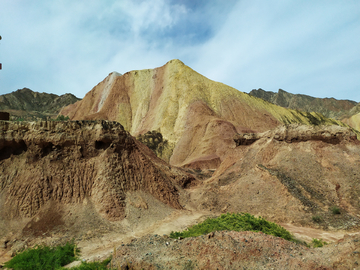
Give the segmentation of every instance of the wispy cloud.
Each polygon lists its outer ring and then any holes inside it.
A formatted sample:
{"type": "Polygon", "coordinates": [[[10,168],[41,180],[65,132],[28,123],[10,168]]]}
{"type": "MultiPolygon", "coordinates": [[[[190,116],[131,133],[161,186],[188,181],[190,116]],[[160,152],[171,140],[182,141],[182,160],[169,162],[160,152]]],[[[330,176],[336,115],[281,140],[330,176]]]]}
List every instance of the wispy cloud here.
{"type": "Polygon", "coordinates": [[[356,1],[285,1],[155,0],[149,1],[141,0],[103,1],[98,0],[80,1],[61,0],[47,1],[3,0],[0,6],[0,34],[4,38],[0,42],[0,62],[4,63],[0,74],[0,95],[27,86],[35,91],[61,94],[71,92],[81,97],[113,70],[122,73],[135,69],[153,68],[164,64],[171,59],[178,58],[188,65],[211,79],[220,81],[247,92],[254,88],[276,91],[280,88],[293,93],[300,93],[323,97],[347,98],[360,101],[360,55],[358,51],[360,44],[360,3],[356,1]]]}

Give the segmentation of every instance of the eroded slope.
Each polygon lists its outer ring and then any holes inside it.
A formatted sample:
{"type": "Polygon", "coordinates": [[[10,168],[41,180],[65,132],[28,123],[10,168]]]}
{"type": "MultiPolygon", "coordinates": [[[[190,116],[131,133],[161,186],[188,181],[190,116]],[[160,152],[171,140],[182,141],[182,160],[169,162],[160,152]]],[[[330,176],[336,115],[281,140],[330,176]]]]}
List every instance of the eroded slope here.
{"type": "MultiPolygon", "coordinates": [[[[128,216],[128,203],[134,204],[136,208],[149,208],[152,200],[157,201],[156,211],[164,205],[171,209],[182,209],[179,200],[179,191],[191,182],[192,177],[177,168],[173,168],[157,157],[152,151],[129,135],[119,123],[104,121],[42,122],[12,122],[0,121],[0,218],[1,233],[0,237],[10,233],[22,233],[28,235],[46,234],[59,227],[65,230],[77,223],[76,215],[90,214],[82,217],[84,224],[91,225],[94,220],[105,221],[120,221],[128,216]]],[[[98,226],[95,221],[93,227],[98,226]]]]}

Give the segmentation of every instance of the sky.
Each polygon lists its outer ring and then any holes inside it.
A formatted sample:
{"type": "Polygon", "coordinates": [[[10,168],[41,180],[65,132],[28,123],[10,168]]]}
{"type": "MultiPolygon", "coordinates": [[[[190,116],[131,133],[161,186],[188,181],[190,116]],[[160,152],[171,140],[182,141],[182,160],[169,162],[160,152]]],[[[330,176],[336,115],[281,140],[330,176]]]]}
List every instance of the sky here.
{"type": "Polygon", "coordinates": [[[27,87],[34,91],[60,94],[71,93],[81,98],[111,72],[116,71],[122,74],[132,70],[155,68],[163,65],[171,59],[179,59],[196,71],[210,79],[224,83],[244,92],[259,88],[275,92],[281,89],[294,94],[303,94],[321,98],[330,97],[360,101],[360,1],[356,0],[225,0],[75,0],[0,0],[0,62],[2,66],[0,73],[0,95],[27,87]]]}

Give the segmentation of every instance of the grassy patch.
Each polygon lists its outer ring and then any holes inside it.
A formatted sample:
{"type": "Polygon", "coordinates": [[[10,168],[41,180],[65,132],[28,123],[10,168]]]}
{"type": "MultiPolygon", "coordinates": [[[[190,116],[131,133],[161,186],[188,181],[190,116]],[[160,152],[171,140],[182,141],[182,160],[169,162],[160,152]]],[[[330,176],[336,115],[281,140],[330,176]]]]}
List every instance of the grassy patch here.
{"type": "Polygon", "coordinates": [[[312,220],[317,223],[321,223],[322,221],[322,220],[321,216],[317,215],[315,216],[314,217],[313,215],[312,220]]]}
{"type": "Polygon", "coordinates": [[[334,206],[330,208],[331,212],[335,215],[336,214],[340,214],[340,209],[338,207],[334,206]]]}
{"type": "Polygon", "coordinates": [[[69,116],[66,116],[66,117],[63,115],[58,115],[56,119],[52,120],[55,121],[66,121],[70,120],[69,116]]]}
{"type": "Polygon", "coordinates": [[[75,244],[73,242],[69,243],[69,242],[64,245],[54,247],[42,246],[37,246],[34,248],[28,249],[18,254],[8,262],[4,266],[15,270],[31,270],[35,269],[39,270],[46,269],[58,269],[61,267],[70,263],[76,259],[76,252],[78,251],[75,244]]]}
{"type": "Polygon", "coordinates": [[[111,259],[112,258],[109,258],[101,262],[82,262],[82,264],[76,267],[73,267],[70,269],[75,270],[108,270],[107,265],[110,263],[111,259]]]}
{"type": "Polygon", "coordinates": [[[312,241],[312,243],[311,243],[314,248],[320,247],[324,247],[322,246],[329,244],[321,239],[316,239],[315,237],[312,241]]]}
{"type": "Polygon", "coordinates": [[[295,241],[292,235],[285,229],[279,225],[266,220],[261,217],[257,218],[247,213],[232,213],[224,214],[217,218],[210,218],[199,224],[190,227],[182,232],[172,232],[170,235],[171,238],[176,238],[180,237],[184,238],[189,237],[194,237],[209,233],[215,231],[221,231],[225,230],[236,231],[249,231],[262,232],[266,234],[276,236],[291,241],[295,241]]]}
{"type": "MultiPolygon", "coordinates": [[[[79,255],[79,250],[73,242],[71,242],[64,245],[60,245],[55,247],[41,246],[37,246],[33,248],[28,249],[18,254],[8,262],[5,265],[6,268],[17,270],[46,270],[50,270],[54,269],[59,270],[61,269],[65,270],[64,266],[76,260],[77,259],[76,255],[79,255]]],[[[111,262],[111,257],[101,262],[83,262],[78,266],[70,268],[76,270],[108,270],[107,265],[111,262]]]]}

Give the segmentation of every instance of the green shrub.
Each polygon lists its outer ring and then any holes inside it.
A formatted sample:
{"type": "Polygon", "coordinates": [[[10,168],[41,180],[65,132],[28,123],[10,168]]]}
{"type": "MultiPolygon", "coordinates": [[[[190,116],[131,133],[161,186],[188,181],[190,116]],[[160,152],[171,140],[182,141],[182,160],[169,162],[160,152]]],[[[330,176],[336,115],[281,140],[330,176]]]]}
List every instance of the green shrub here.
{"type": "Polygon", "coordinates": [[[338,207],[334,206],[330,208],[333,214],[340,214],[340,209],[338,207]]]}
{"type": "Polygon", "coordinates": [[[232,231],[253,231],[258,232],[260,231],[267,234],[283,238],[290,241],[294,241],[293,236],[285,229],[279,225],[273,223],[266,220],[261,217],[257,218],[247,213],[232,213],[234,214],[228,213],[224,214],[217,218],[210,218],[199,224],[190,227],[182,232],[172,232],[170,235],[171,238],[176,238],[180,237],[184,238],[189,237],[194,237],[209,233],[215,231],[229,230],[232,231]]]}
{"type": "Polygon", "coordinates": [[[327,245],[327,242],[323,241],[322,239],[318,239],[314,238],[312,241],[312,246],[315,248],[320,247],[324,247],[322,246],[327,245]]]}
{"type": "Polygon", "coordinates": [[[76,259],[76,254],[75,254],[78,250],[73,242],[69,242],[64,245],[60,245],[55,247],[41,246],[37,246],[34,248],[28,249],[18,254],[5,264],[5,268],[11,268],[15,270],[34,270],[32,269],[42,270],[57,269],[61,267],[70,263],[76,259]]]}
{"type": "Polygon", "coordinates": [[[70,269],[75,270],[108,270],[107,265],[110,263],[111,259],[112,258],[109,258],[101,262],[82,262],[82,264],[76,267],[73,267],[70,269]]]}
{"type": "Polygon", "coordinates": [[[69,116],[67,116],[65,117],[64,115],[60,115],[55,119],[53,120],[56,121],[68,121],[70,119],[69,116]]]}
{"type": "Polygon", "coordinates": [[[318,216],[313,216],[312,219],[314,222],[318,223],[322,222],[322,218],[321,217],[317,215],[318,216]]]}

